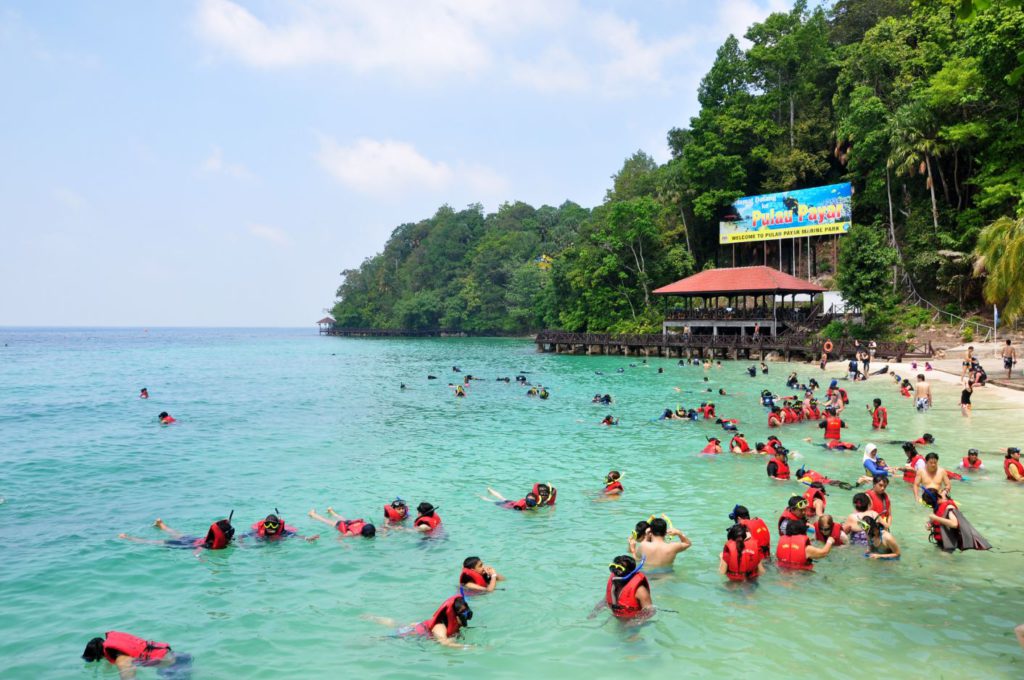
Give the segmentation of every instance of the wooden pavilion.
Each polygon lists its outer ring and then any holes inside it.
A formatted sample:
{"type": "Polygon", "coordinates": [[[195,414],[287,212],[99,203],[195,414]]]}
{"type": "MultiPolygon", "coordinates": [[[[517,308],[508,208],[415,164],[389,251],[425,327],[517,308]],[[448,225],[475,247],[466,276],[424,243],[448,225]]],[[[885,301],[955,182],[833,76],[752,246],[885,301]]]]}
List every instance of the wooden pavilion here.
{"type": "Polygon", "coordinates": [[[826,290],[815,284],[766,266],[752,266],[706,270],[655,290],[653,294],[666,296],[666,316],[663,326],[663,334],[672,333],[726,335],[769,334],[773,337],[786,328],[810,319],[821,310],[821,295],[826,290]],[[668,309],[668,296],[680,297],[680,304],[668,309]]]}
{"type": "Polygon", "coordinates": [[[326,334],[332,329],[335,323],[334,319],[328,316],[327,316],[316,322],[319,328],[319,332],[321,335],[326,334]]]}

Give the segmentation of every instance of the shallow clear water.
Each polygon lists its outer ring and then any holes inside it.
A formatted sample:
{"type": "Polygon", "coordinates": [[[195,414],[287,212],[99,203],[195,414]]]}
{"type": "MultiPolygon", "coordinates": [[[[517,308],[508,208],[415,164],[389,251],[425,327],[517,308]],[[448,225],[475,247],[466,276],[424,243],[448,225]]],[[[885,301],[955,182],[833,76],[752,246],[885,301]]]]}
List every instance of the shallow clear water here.
{"type": "MultiPolygon", "coordinates": [[[[825,678],[879,672],[895,677],[1022,677],[1024,658],[1011,629],[1024,620],[1021,553],[940,553],[925,541],[925,512],[901,481],[893,485],[896,536],[906,553],[896,564],[868,561],[857,548],[838,549],[811,574],[768,573],[756,588],[728,588],[716,570],[731,507],[742,502],[773,525],[788,496],[806,487],[767,480],[762,458],[696,456],[713,425],[649,421],[665,407],[699,402],[704,378],[736,395],[715,398],[720,415],[739,418],[752,443],[769,434],[756,396],[763,385],[785,394],[786,365],[772,363],[769,375],[750,380],[741,361],[708,371],[660,359],[615,373],[638,358],[542,355],[529,342],[510,340],[362,340],[319,337],[304,331],[186,330],[0,330],[0,496],[1,675],[6,678],[117,677],[111,667],[78,660],[87,639],[113,628],[164,641],[195,656],[195,678],[364,677],[507,677],[537,674],[591,679],[640,672],[646,677],[732,677],[753,669],[765,678],[812,672],[825,678]],[[603,595],[609,559],[624,552],[633,523],[653,513],[666,513],[694,542],[671,576],[653,581],[654,602],[667,609],[639,629],[586,615],[603,595]],[[368,613],[409,623],[426,618],[453,589],[464,556],[476,554],[506,575],[505,590],[472,601],[476,614],[463,652],[416,640],[387,638],[389,630],[359,617],[368,613]],[[154,517],[193,535],[234,508],[237,528],[246,527],[275,508],[302,532],[323,534],[316,544],[295,540],[201,554],[117,540],[119,531],[157,540],[154,517]],[[430,541],[406,532],[342,542],[333,530],[304,516],[310,507],[380,520],[382,505],[394,496],[438,504],[446,534],[430,541]],[[535,481],[551,481],[559,488],[558,507],[525,515],[499,509],[476,498],[491,485],[510,498],[520,498],[535,481]],[[552,389],[549,401],[528,399],[523,388],[493,381],[523,371],[552,389]],[[592,499],[612,467],[625,471],[623,499],[600,504],[592,499]],[[451,397],[452,364],[486,379],[472,384],[468,399],[451,397]],[[610,392],[617,402],[610,410],[588,403],[595,392],[610,392]],[[154,416],[165,409],[180,420],[172,427],[159,427],[154,416]],[[596,425],[608,411],[623,419],[616,429],[596,425]],[[143,385],[153,398],[136,398],[143,385]]],[[[953,466],[969,445],[992,451],[1024,440],[1019,411],[980,389],[971,421],[958,415],[956,389],[937,382],[938,409],[919,416],[886,379],[849,386],[848,439],[862,443],[935,434],[943,462],[953,466]],[[890,433],[873,439],[863,404],[878,395],[890,406],[890,433]]],[[[999,455],[983,455],[992,471],[953,488],[968,518],[997,548],[1021,550],[1019,522],[1024,491],[1003,481],[999,455]]],[[[817,471],[852,482],[860,472],[861,453],[829,454],[800,440],[821,433],[812,423],[783,427],[781,439],[817,471]]],[[[849,512],[851,491],[830,490],[830,507],[849,512]]],[[[898,463],[899,448],[883,444],[882,456],[898,463]]],[[[825,383],[816,367],[797,366],[800,373],[825,383]]]]}

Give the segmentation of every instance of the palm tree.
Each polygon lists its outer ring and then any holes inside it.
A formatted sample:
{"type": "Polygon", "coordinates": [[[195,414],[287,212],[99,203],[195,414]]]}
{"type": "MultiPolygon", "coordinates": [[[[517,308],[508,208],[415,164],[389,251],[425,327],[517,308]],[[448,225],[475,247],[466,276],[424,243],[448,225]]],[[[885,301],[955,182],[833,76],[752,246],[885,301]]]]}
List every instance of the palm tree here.
{"type": "Polygon", "coordinates": [[[1008,217],[1002,217],[985,227],[980,233],[976,251],[979,257],[976,271],[984,271],[987,275],[983,290],[986,301],[1002,306],[1004,319],[1009,323],[1024,317],[1024,269],[1021,265],[1024,261],[1024,216],[1015,219],[1008,217]]]}
{"type": "Polygon", "coordinates": [[[919,173],[926,176],[926,185],[930,191],[932,207],[933,226],[936,233],[938,232],[938,212],[932,168],[932,158],[940,155],[942,151],[940,144],[928,131],[928,115],[926,109],[915,101],[898,109],[890,121],[890,130],[892,151],[887,161],[887,168],[896,170],[897,174],[913,175],[919,173]]]}

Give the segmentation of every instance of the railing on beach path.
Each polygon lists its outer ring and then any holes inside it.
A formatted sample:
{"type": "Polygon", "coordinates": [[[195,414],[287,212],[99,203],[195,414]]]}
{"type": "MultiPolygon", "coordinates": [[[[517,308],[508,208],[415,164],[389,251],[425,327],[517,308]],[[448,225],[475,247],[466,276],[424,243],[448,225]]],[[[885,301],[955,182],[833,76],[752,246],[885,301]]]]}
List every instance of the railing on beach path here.
{"type": "MultiPolygon", "coordinates": [[[[795,355],[814,360],[823,352],[824,341],[811,333],[786,333],[776,336],[680,334],[623,334],[573,333],[561,331],[546,330],[536,334],[535,343],[540,351],[575,354],[608,354],[673,356],[730,356],[734,358],[758,356],[763,359],[769,353],[775,353],[788,359],[795,355]]],[[[913,346],[905,342],[877,342],[874,349],[876,359],[927,358],[933,355],[930,344],[913,346]]],[[[856,348],[852,340],[835,341],[829,355],[832,360],[850,358],[855,354],[856,348]]]]}

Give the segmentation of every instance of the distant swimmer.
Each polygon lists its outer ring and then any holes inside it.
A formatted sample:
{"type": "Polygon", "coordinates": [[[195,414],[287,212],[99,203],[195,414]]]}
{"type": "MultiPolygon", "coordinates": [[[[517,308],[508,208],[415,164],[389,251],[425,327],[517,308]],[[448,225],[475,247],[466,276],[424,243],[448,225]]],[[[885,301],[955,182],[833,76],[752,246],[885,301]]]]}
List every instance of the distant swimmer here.
{"type": "Polygon", "coordinates": [[[136,674],[135,667],[140,666],[157,668],[157,675],[170,680],[187,680],[191,677],[192,659],[191,655],[174,652],[168,643],[149,641],[127,633],[116,631],[108,631],[102,637],[95,637],[88,642],[81,657],[90,663],[105,660],[117,668],[122,679],[134,678],[136,674]]]}
{"type": "Polygon", "coordinates": [[[461,369],[457,366],[452,366],[452,371],[455,372],[461,372],[461,369]]]}
{"type": "Polygon", "coordinates": [[[505,578],[492,567],[484,563],[482,559],[476,556],[465,558],[459,580],[459,586],[469,593],[476,593],[493,592],[499,582],[505,578]]]}
{"type": "Polygon", "coordinates": [[[454,397],[466,397],[466,391],[462,385],[456,385],[454,389],[454,397]]]}
{"type": "Polygon", "coordinates": [[[226,519],[219,520],[211,524],[205,537],[185,536],[180,532],[169,527],[159,517],[154,521],[154,527],[170,535],[171,539],[158,541],[139,538],[123,533],[119,534],[119,538],[141,544],[160,545],[171,548],[184,548],[218,550],[226,548],[230,543],[235,534],[235,530],[231,523],[233,516],[233,510],[226,519]]]}
{"type": "Polygon", "coordinates": [[[309,511],[308,516],[313,519],[335,527],[342,537],[349,537],[360,536],[366,538],[375,538],[377,531],[374,525],[362,519],[347,520],[343,517],[334,511],[333,507],[327,507],[327,513],[331,516],[331,520],[318,514],[314,508],[309,511]]]}
{"type": "Polygon", "coordinates": [[[727,530],[727,539],[720,557],[719,573],[727,576],[730,581],[743,581],[754,580],[765,573],[765,567],[758,544],[743,524],[735,524],[727,530]]]}
{"type": "Polygon", "coordinates": [[[752,378],[756,377],[757,373],[757,368],[752,365],[746,369],[749,376],[752,378]]]}
{"type": "Polygon", "coordinates": [[[768,372],[768,367],[765,362],[760,362],[760,367],[762,375],[763,374],[767,374],[768,372]]]}
{"type": "Polygon", "coordinates": [[[432,638],[438,643],[448,647],[467,649],[471,646],[462,644],[456,641],[464,628],[469,628],[468,623],[473,617],[473,613],[464,597],[460,594],[450,597],[441,604],[431,617],[422,622],[398,628],[396,623],[393,619],[378,617],[366,617],[370,620],[392,628],[397,628],[395,635],[399,637],[419,636],[432,638]]]}
{"type": "Polygon", "coordinates": [[[145,388],[141,388],[139,396],[140,399],[148,399],[149,397],[148,389],[144,387],[145,388]]]}
{"type": "Polygon", "coordinates": [[[407,388],[406,384],[405,383],[401,383],[400,386],[400,390],[406,390],[407,388]]]}
{"type": "Polygon", "coordinates": [[[165,411],[159,414],[158,418],[160,425],[168,425],[177,422],[170,414],[165,411]]]}
{"type": "Polygon", "coordinates": [[[630,545],[630,550],[634,557],[643,558],[649,568],[670,570],[678,554],[690,548],[692,544],[682,531],[670,526],[667,518],[663,517],[648,519],[650,536],[648,541],[637,542],[631,538],[630,545]],[[670,541],[671,537],[679,537],[679,542],[670,541]]]}
{"type": "Polygon", "coordinates": [[[610,405],[613,401],[610,394],[595,394],[592,400],[592,403],[604,405],[610,405]]]}
{"type": "Polygon", "coordinates": [[[538,393],[538,397],[542,400],[548,399],[550,395],[549,391],[545,387],[541,387],[538,393]]]}
{"type": "Polygon", "coordinates": [[[624,490],[623,486],[620,480],[622,476],[620,472],[616,470],[611,470],[606,476],[602,493],[606,495],[620,495],[624,490]]]}
{"type": "Polygon", "coordinates": [[[1020,459],[1020,449],[1017,447],[1009,447],[1004,458],[1004,470],[1007,480],[1016,483],[1024,483],[1024,464],[1020,459]]]}
{"type": "Polygon", "coordinates": [[[384,506],[385,525],[402,523],[409,517],[409,510],[405,501],[401,498],[397,498],[390,503],[384,506]]]}
{"type": "Polygon", "coordinates": [[[611,574],[607,582],[605,598],[595,611],[607,606],[616,618],[625,619],[649,618],[654,612],[650,587],[646,577],[642,572],[643,562],[638,566],[634,558],[628,555],[621,555],[614,558],[609,567],[611,574]]]}
{"type": "Polygon", "coordinates": [[[830,535],[826,540],[824,547],[819,548],[809,543],[806,524],[801,520],[789,523],[786,527],[786,533],[779,541],[776,552],[776,564],[780,569],[799,570],[813,570],[813,560],[826,558],[836,542],[830,535]]]}
{"type": "Polygon", "coordinates": [[[424,533],[432,532],[441,526],[441,517],[437,515],[435,507],[428,502],[421,502],[417,507],[417,511],[418,515],[414,521],[413,526],[415,530],[424,533]]]}
{"type": "Polygon", "coordinates": [[[620,419],[614,418],[610,413],[601,421],[600,425],[611,426],[618,425],[620,419]]]}
{"type": "Polygon", "coordinates": [[[816,443],[809,437],[802,440],[813,445],[832,450],[856,450],[859,446],[858,444],[836,440],[828,440],[824,442],[816,443]]]}
{"type": "Polygon", "coordinates": [[[436,380],[437,378],[436,376],[428,374],[427,379],[430,380],[436,380]]]}
{"type": "Polygon", "coordinates": [[[508,500],[492,488],[488,487],[487,491],[495,500],[482,496],[479,497],[484,501],[492,502],[496,505],[505,509],[520,511],[532,510],[536,508],[539,502],[537,496],[531,492],[521,499],[517,501],[512,501],[508,500]]]}
{"type": "Polygon", "coordinates": [[[737,431],[738,419],[730,419],[716,418],[715,423],[720,425],[724,431],[737,431]]]}
{"type": "Polygon", "coordinates": [[[250,531],[245,536],[253,537],[261,541],[277,541],[292,537],[301,538],[309,542],[317,540],[320,535],[306,536],[298,533],[296,528],[286,524],[284,520],[279,517],[279,512],[275,507],[275,513],[268,514],[263,520],[258,521],[252,525],[250,531]]]}

